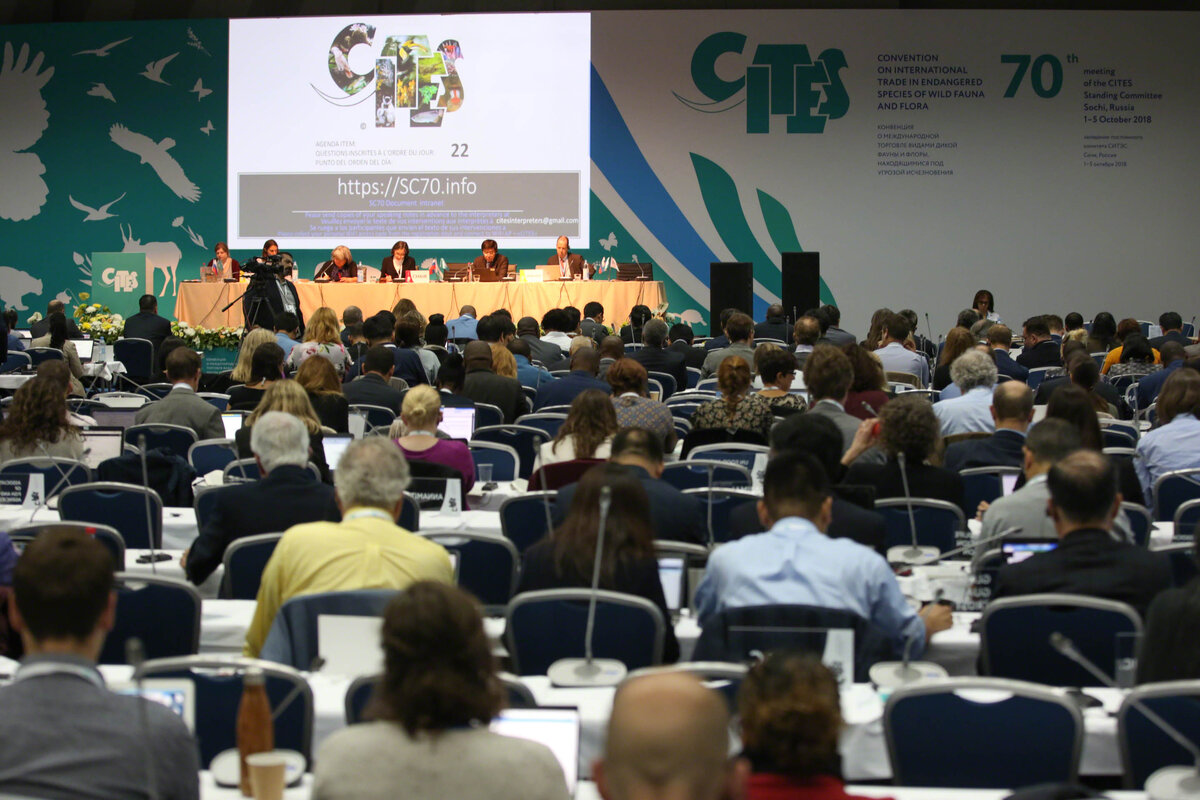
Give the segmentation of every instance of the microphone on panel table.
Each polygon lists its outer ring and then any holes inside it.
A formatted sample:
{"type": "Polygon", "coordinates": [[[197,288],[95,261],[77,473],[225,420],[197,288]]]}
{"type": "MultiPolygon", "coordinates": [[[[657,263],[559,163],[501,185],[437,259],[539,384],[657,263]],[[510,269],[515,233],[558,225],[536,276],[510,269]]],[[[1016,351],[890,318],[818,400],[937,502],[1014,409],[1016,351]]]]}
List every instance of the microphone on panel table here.
{"type": "MultiPolygon", "coordinates": [[[[1144,788],[1149,800],[1173,800],[1185,798],[1200,798],[1200,748],[1169,723],[1134,696],[1128,695],[1127,701],[1192,757],[1193,763],[1192,767],[1178,766],[1169,766],[1161,768],[1150,775],[1145,784],[1144,788]]],[[[1070,638],[1057,631],[1049,636],[1049,644],[1063,656],[1080,665],[1104,685],[1110,688],[1119,688],[1115,682],[1080,651],[1076,647],[1070,638]]]]}
{"type": "Polygon", "coordinates": [[[593,687],[618,685],[624,678],[628,670],[621,661],[613,659],[594,659],[593,654],[593,639],[595,618],[604,548],[605,532],[611,501],[611,487],[605,485],[601,490],[599,502],[599,522],[584,640],[585,658],[563,658],[551,664],[546,674],[554,687],[593,687]]]}

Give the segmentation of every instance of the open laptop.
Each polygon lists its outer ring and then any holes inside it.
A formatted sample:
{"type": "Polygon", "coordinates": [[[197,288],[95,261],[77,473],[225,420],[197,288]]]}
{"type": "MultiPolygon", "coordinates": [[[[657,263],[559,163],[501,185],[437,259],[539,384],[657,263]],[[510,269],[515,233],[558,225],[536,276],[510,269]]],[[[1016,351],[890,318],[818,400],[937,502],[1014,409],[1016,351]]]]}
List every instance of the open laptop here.
{"type": "Polygon", "coordinates": [[[439,429],[453,439],[470,440],[474,431],[476,410],[472,407],[447,407],[442,408],[442,421],[439,425],[439,429]]]}
{"type": "Polygon", "coordinates": [[[222,412],[221,416],[226,438],[230,439],[234,439],[237,432],[243,427],[244,421],[244,415],[240,412],[222,412]]]}
{"type": "Polygon", "coordinates": [[[14,329],[10,331],[19,338],[27,341],[32,340],[32,332],[28,329],[14,329]]]}
{"type": "Polygon", "coordinates": [[[532,709],[503,709],[497,717],[493,719],[489,727],[494,733],[537,742],[549,748],[559,762],[564,774],[569,792],[573,797],[578,783],[578,772],[581,718],[578,708],[562,707],[541,707],[532,709]]]}
{"type": "Polygon", "coordinates": [[[469,263],[447,263],[445,269],[443,281],[466,281],[468,278],[468,274],[472,265],[469,263]]]}
{"type": "Polygon", "coordinates": [[[107,427],[98,425],[82,428],[81,433],[84,443],[84,454],[83,461],[94,470],[106,459],[120,457],[124,449],[124,428],[115,426],[107,427]]]}
{"type": "Polygon", "coordinates": [[[1002,542],[1000,548],[1007,564],[1013,564],[1018,563],[1036,554],[1050,551],[1056,548],[1058,544],[1057,540],[1009,539],[1002,542]]]}
{"type": "Polygon", "coordinates": [[[73,339],[72,341],[75,347],[78,357],[82,363],[90,362],[93,356],[93,351],[95,342],[91,339],[73,339]]]}
{"type": "Polygon", "coordinates": [[[686,565],[685,560],[682,556],[660,556],[658,560],[659,576],[663,591],[667,609],[673,616],[677,615],[682,607],[686,604],[685,591],[686,565]]]}
{"type": "Polygon", "coordinates": [[[115,693],[131,696],[139,695],[153,702],[160,704],[174,712],[184,721],[190,731],[195,732],[195,686],[192,680],[184,678],[148,678],[143,680],[141,692],[133,682],[112,684],[111,688],[115,693]]]}
{"type": "Polygon", "coordinates": [[[335,471],[344,451],[350,443],[354,441],[354,437],[350,434],[327,434],[322,437],[325,460],[331,473],[335,471]]]}
{"type": "Polygon", "coordinates": [[[89,410],[88,415],[95,420],[97,428],[110,428],[114,427],[124,429],[136,424],[135,420],[138,409],[131,407],[110,407],[102,408],[96,407],[89,410]]]}

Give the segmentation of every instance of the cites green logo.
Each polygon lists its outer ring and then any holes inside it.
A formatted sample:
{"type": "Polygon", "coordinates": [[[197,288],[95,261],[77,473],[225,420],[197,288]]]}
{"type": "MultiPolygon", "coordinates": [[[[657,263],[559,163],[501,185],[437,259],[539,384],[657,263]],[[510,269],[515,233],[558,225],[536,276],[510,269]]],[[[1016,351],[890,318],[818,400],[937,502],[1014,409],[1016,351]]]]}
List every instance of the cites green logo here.
{"type": "Polygon", "coordinates": [[[728,81],[717,74],[717,61],[727,53],[742,54],[747,42],[747,36],[734,32],[717,32],[704,39],[695,50],[691,63],[691,74],[695,87],[712,102],[691,101],[674,92],[675,97],[690,108],[706,113],[718,113],[730,110],[746,102],[746,133],[768,134],[771,116],[785,116],[787,133],[824,133],[826,120],[843,118],[849,107],[849,98],[839,74],[848,65],[841,49],[825,48],[815,60],[810,57],[808,47],[802,44],[761,44],[756,48],[752,62],[745,67],[745,74],[728,81]]]}

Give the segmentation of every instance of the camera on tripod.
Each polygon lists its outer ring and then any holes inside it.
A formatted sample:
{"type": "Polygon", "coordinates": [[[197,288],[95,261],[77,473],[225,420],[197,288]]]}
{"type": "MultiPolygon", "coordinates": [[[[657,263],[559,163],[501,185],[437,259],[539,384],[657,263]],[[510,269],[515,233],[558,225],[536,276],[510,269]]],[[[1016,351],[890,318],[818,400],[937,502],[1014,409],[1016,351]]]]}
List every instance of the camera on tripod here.
{"type": "Polygon", "coordinates": [[[242,271],[250,273],[253,279],[259,279],[272,277],[283,278],[291,269],[292,264],[290,257],[285,261],[283,253],[252,258],[242,265],[242,271]]]}

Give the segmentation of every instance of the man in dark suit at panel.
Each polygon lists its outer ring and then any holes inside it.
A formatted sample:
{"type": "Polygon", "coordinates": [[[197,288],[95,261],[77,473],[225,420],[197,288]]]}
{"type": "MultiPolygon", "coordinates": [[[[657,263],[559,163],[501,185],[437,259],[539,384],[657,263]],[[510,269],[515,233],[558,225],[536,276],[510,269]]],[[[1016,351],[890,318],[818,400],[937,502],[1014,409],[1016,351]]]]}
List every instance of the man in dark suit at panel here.
{"type": "Polygon", "coordinates": [[[708,352],[702,348],[693,347],[694,335],[692,329],[686,324],[680,323],[671,327],[669,334],[671,343],[668,349],[684,356],[685,366],[697,369],[701,368],[708,352]]]}
{"type": "Polygon", "coordinates": [[[565,279],[582,278],[585,268],[589,270],[588,277],[592,277],[591,268],[585,265],[583,257],[570,251],[569,239],[565,236],[560,236],[556,243],[556,254],[548,258],[547,264],[559,266],[559,277],[565,279]]]}
{"type": "Polygon", "coordinates": [[[502,410],[504,424],[511,424],[518,417],[527,412],[528,406],[521,384],[514,378],[509,378],[496,374],[492,368],[492,353],[490,344],[480,341],[473,341],[468,344],[464,351],[464,366],[466,372],[462,394],[477,402],[495,405],[502,410]]]}
{"type": "Polygon", "coordinates": [[[506,256],[498,252],[498,246],[496,241],[492,239],[485,239],[481,245],[481,255],[475,258],[472,267],[473,273],[477,276],[484,272],[490,273],[498,279],[504,279],[509,273],[509,261],[506,256]]]}
{"type": "Polygon", "coordinates": [[[644,347],[636,350],[630,357],[642,364],[648,372],[661,372],[669,374],[675,378],[677,391],[687,389],[686,361],[683,354],[665,348],[668,332],[667,324],[663,320],[655,318],[648,321],[643,327],[643,339],[644,347]]]}
{"type": "Polygon", "coordinates": [[[1060,540],[1056,549],[1004,567],[997,573],[993,599],[1033,594],[1052,593],[1078,594],[1128,603],[1144,617],[1150,602],[1157,593],[1171,585],[1173,571],[1165,557],[1128,542],[1112,533],[1114,519],[1120,510],[1121,495],[1118,490],[1116,471],[1111,461],[1101,453],[1081,449],[1051,467],[1047,480],[1050,496],[1047,508],[1060,540]]]}
{"type": "Polygon", "coordinates": [[[54,313],[63,313],[66,318],[67,326],[67,337],[73,339],[88,338],[81,332],[72,316],[66,313],[63,301],[55,299],[48,302],[46,315],[40,320],[30,324],[30,330],[31,338],[39,338],[49,333],[49,316],[54,313]]]}
{"type": "Polygon", "coordinates": [[[1062,367],[1062,359],[1059,344],[1052,339],[1049,326],[1044,316],[1035,316],[1026,320],[1023,327],[1024,343],[1022,352],[1016,359],[1017,363],[1029,369],[1045,367],[1062,367]]]}
{"type": "Polygon", "coordinates": [[[151,294],[145,294],[139,300],[139,313],[126,319],[122,335],[125,338],[137,338],[149,340],[153,345],[156,364],[158,350],[162,343],[171,333],[171,325],[169,320],[158,315],[158,306],[156,297],[151,294]]]}
{"type": "Polygon", "coordinates": [[[211,490],[217,492],[211,512],[183,560],[188,579],[199,586],[222,562],[226,548],[238,538],[265,533],[282,532],[297,524],[319,521],[339,521],[341,517],[334,496],[334,488],[321,482],[308,468],[310,437],[304,425],[296,416],[279,412],[267,412],[251,428],[250,446],[263,478],[258,481],[211,490]]]}
{"type": "Polygon", "coordinates": [[[552,405],[569,405],[578,394],[590,389],[596,389],[611,395],[611,387],[608,383],[597,378],[600,362],[600,354],[596,349],[589,347],[582,347],[571,356],[571,370],[569,374],[552,383],[544,385],[538,389],[535,402],[535,410],[552,405]]]}
{"type": "Polygon", "coordinates": [[[343,384],[343,392],[350,405],[372,405],[385,407],[399,415],[402,397],[401,392],[392,387],[389,382],[394,373],[394,362],[392,350],[377,344],[368,350],[363,360],[363,376],[343,384]]]}
{"type": "Polygon", "coordinates": [[[1016,380],[998,384],[993,391],[991,410],[996,432],[986,439],[975,439],[956,442],[947,447],[944,457],[944,465],[947,469],[958,471],[970,468],[994,466],[1022,467],[1023,461],[1023,448],[1027,431],[1033,415],[1033,392],[1023,383],[1016,380]]]}

